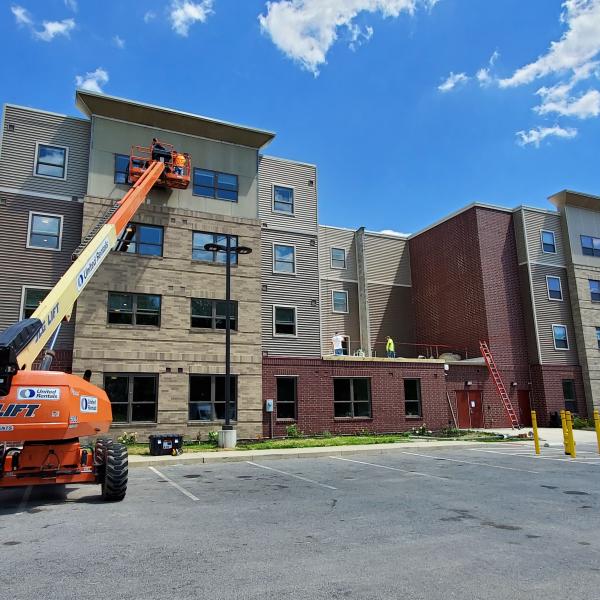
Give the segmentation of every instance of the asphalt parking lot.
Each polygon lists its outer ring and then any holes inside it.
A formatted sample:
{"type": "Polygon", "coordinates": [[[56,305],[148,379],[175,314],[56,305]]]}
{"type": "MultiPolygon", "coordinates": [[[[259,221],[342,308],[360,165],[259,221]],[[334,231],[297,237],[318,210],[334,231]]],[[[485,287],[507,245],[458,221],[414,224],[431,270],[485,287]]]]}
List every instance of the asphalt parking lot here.
{"type": "Polygon", "coordinates": [[[0,490],[0,598],[19,600],[38,598],[229,599],[301,598],[306,599],[539,599],[570,598],[597,600],[600,583],[600,457],[592,446],[579,445],[576,461],[564,456],[560,448],[544,448],[542,458],[533,457],[531,445],[488,444],[476,448],[410,449],[377,455],[203,464],[131,469],[128,496],[121,504],[102,504],[96,486],[70,487],[64,495],[59,489],[0,490]]]}

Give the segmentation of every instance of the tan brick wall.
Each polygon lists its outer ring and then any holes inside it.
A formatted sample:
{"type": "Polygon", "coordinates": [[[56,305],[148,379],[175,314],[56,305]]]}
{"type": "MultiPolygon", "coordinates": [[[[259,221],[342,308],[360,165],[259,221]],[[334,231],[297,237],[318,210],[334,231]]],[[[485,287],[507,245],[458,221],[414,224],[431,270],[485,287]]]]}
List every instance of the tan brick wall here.
{"type": "MultiPolygon", "coordinates": [[[[123,429],[137,431],[141,435],[172,430],[195,437],[200,432],[204,439],[209,431],[220,429],[221,422],[188,423],[189,374],[225,374],[225,331],[190,330],[190,299],[194,297],[225,299],[225,266],[192,261],[192,231],[204,231],[237,235],[240,244],[253,248],[253,254],[240,257],[240,265],[232,267],[232,300],[238,300],[239,330],[232,333],[232,373],[238,375],[238,438],[252,438],[260,436],[262,425],[262,366],[260,300],[260,226],[259,221],[146,205],[138,211],[135,222],[164,226],[163,257],[151,257],[112,252],[78,300],[73,363],[73,373],[81,374],[86,368],[93,371],[92,383],[102,386],[104,373],[150,373],[159,375],[158,414],[156,426],[133,424],[114,426],[115,433],[123,429]],[[107,300],[109,291],[120,292],[160,294],[162,298],[160,327],[117,325],[107,325],[107,300]]],[[[107,200],[87,197],[84,206],[83,233],[87,231],[109,204],[107,200]]]]}

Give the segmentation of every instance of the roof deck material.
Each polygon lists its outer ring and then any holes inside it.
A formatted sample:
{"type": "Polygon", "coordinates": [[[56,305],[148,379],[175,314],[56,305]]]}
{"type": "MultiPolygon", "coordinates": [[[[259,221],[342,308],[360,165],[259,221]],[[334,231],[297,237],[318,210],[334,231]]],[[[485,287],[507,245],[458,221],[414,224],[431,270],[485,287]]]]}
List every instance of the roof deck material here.
{"type": "Polygon", "coordinates": [[[371,363],[375,362],[396,363],[417,363],[440,364],[447,362],[442,359],[424,358],[412,358],[398,357],[394,358],[380,357],[355,356],[341,355],[323,355],[321,359],[330,361],[353,362],[364,362],[371,363]]]}

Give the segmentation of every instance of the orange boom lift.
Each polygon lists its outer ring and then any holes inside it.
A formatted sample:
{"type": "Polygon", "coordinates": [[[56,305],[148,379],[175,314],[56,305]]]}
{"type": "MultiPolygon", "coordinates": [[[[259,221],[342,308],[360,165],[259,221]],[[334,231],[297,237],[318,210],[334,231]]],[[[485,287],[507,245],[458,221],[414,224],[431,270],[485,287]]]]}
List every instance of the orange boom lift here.
{"type": "Polygon", "coordinates": [[[111,404],[104,390],[77,376],[49,370],[54,356],[53,350],[62,321],[70,319],[75,302],[124,231],[127,225],[153,187],[186,189],[190,181],[190,155],[177,153],[171,145],[154,140],[150,147],[135,146],[131,148],[128,182],[134,184],[124,197],[111,206],[73,254],[73,264],[49,293],[30,318],[13,325],[0,334],[0,488],[50,484],[94,483],[101,485],[103,500],[121,501],[127,492],[128,460],[126,447],[107,438],[97,438],[94,447],[83,447],[78,438],[106,433],[112,422],[111,404]],[[32,370],[34,361],[46,346],[39,370],[32,370]]]}

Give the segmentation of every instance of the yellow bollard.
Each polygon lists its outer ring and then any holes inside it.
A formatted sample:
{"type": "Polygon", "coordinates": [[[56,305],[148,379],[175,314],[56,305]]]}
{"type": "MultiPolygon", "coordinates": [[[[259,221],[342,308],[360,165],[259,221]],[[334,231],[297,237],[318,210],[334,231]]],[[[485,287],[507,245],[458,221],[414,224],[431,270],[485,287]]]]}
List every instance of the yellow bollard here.
{"type": "Polygon", "coordinates": [[[537,420],[536,411],[532,410],[531,413],[533,432],[535,451],[536,455],[540,455],[540,448],[538,432],[537,420]]]}
{"type": "Polygon", "coordinates": [[[565,410],[561,410],[560,413],[561,423],[563,435],[563,442],[565,454],[570,455],[570,447],[566,417],[566,413],[565,410]]]}
{"type": "Polygon", "coordinates": [[[573,420],[571,412],[567,410],[566,414],[566,418],[568,430],[570,449],[570,454],[572,458],[576,458],[576,445],[573,430],[573,420]]]}
{"type": "Polygon", "coordinates": [[[593,414],[596,433],[597,439],[598,449],[599,454],[600,452],[600,414],[598,410],[594,410],[593,414]]]}

